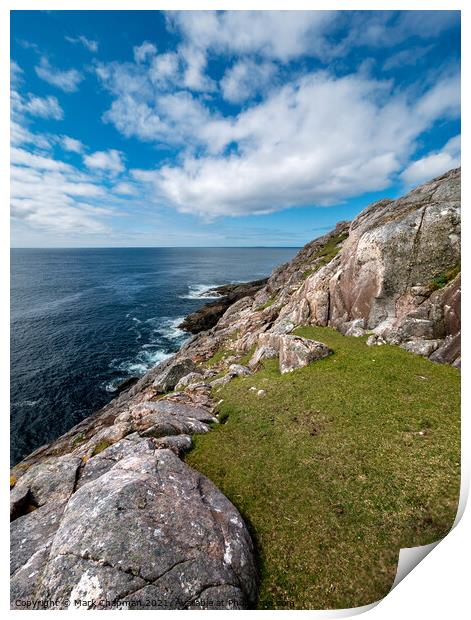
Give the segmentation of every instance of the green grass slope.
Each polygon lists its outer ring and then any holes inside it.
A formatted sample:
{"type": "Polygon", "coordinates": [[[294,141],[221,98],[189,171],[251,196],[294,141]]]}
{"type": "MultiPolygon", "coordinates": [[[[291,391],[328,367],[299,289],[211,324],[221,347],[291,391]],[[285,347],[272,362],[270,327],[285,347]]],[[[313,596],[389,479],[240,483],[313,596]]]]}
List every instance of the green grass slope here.
{"type": "Polygon", "coordinates": [[[215,427],[212,433],[195,437],[195,447],[187,456],[187,462],[210,478],[239,509],[249,526],[257,548],[260,577],[259,608],[343,608],[367,604],[386,595],[394,580],[399,548],[427,544],[444,536],[453,523],[458,501],[460,481],[460,449],[459,372],[454,368],[437,364],[393,346],[367,347],[364,339],[346,337],[331,329],[306,327],[295,331],[300,335],[322,341],[334,349],[335,355],[287,375],[279,375],[276,360],[271,360],[254,376],[235,379],[214,395],[224,401],[218,406],[225,424],[215,427]],[[260,397],[252,386],[267,392],[260,397]]]}

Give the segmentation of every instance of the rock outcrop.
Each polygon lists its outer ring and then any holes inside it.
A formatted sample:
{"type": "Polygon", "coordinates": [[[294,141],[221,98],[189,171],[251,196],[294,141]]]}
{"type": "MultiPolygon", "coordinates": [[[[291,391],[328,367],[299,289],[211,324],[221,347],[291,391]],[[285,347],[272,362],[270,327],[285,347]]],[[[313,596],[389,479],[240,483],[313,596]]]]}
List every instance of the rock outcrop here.
{"type": "Polygon", "coordinates": [[[205,478],[185,465],[180,456],[191,447],[192,434],[209,432],[218,421],[211,394],[223,384],[254,372],[267,358],[278,357],[280,372],[290,372],[333,353],[323,343],[310,341],[292,334],[295,327],[306,325],[329,326],[351,336],[368,336],[368,345],[395,344],[437,362],[460,365],[460,169],[453,170],[397,200],[383,200],[367,207],[352,223],[342,222],[330,233],[306,245],[291,262],[276,269],[266,282],[257,282],[252,290],[203,313],[186,328],[197,333],[173,356],[161,363],[102,409],[47,446],[43,446],[13,468],[11,497],[12,607],[24,608],[44,600],[56,600],[60,609],[82,603],[84,607],[151,608],[244,608],[253,604],[256,596],[256,579],[251,539],[235,507],[205,478]],[[225,350],[231,354],[214,356],[225,350]]]}
{"type": "Polygon", "coordinates": [[[441,177],[414,190],[406,196],[395,201],[384,200],[370,206],[353,221],[341,250],[333,260],[310,275],[280,313],[280,317],[297,323],[333,326],[344,333],[358,335],[371,331],[377,337],[393,344],[408,344],[409,349],[429,355],[434,354],[436,360],[453,363],[459,359],[460,304],[459,266],[460,256],[460,170],[454,170],[441,177]]]}
{"type": "Polygon", "coordinates": [[[187,316],[179,326],[180,328],[193,334],[210,329],[214,326],[229,307],[240,299],[248,296],[253,297],[266,283],[268,279],[262,279],[245,283],[223,285],[209,290],[205,294],[211,294],[221,296],[216,301],[205,304],[199,309],[187,316]]]}
{"type": "Polygon", "coordinates": [[[17,479],[11,492],[11,606],[16,609],[42,608],[53,600],[53,609],[237,609],[250,607],[255,602],[257,583],[251,539],[239,513],[208,479],[184,464],[178,456],[191,447],[191,434],[209,432],[209,424],[218,420],[208,407],[207,389],[203,389],[154,401],[130,402],[109,422],[110,437],[124,436],[115,442],[105,442],[99,432],[92,442],[84,440],[80,445],[69,444],[70,453],[57,456],[58,444],[53,444],[47,457],[32,457],[15,469],[17,479]]]}

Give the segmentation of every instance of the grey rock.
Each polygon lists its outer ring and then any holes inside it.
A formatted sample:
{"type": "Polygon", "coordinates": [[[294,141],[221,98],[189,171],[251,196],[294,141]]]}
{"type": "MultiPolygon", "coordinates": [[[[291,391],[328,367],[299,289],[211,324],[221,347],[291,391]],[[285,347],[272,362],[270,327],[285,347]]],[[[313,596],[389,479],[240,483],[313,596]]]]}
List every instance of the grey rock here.
{"type": "Polygon", "coordinates": [[[238,364],[231,364],[228,369],[229,373],[233,375],[234,376],[248,376],[252,374],[252,371],[246,366],[245,366],[238,364]]]}
{"type": "Polygon", "coordinates": [[[447,337],[441,346],[430,355],[430,360],[441,363],[447,363],[455,365],[455,361],[457,367],[460,367],[461,361],[461,335],[459,331],[457,334],[447,336],[447,337]]]}
{"type": "Polygon", "coordinates": [[[345,325],[346,330],[344,331],[345,335],[349,336],[360,337],[365,335],[365,323],[364,319],[356,319],[345,325]]]}
{"type": "Polygon", "coordinates": [[[204,433],[209,430],[208,423],[217,421],[214,415],[206,408],[189,404],[185,404],[168,399],[162,399],[156,402],[147,402],[137,405],[129,412],[132,429],[144,436],[159,437],[170,435],[204,433]]]}
{"type": "Polygon", "coordinates": [[[232,373],[228,373],[223,376],[214,380],[210,383],[211,387],[220,387],[225,385],[231,381],[234,377],[236,375],[230,374],[232,373]]]}
{"type": "Polygon", "coordinates": [[[400,346],[406,350],[413,353],[427,357],[429,357],[440,345],[444,341],[438,340],[428,340],[419,339],[415,340],[411,340],[401,344],[400,346]]]}
{"type": "Polygon", "coordinates": [[[181,390],[191,384],[199,384],[203,382],[205,378],[203,374],[199,372],[190,372],[190,373],[181,378],[176,386],[176,390],[181,390]]]}
{"type": "Polygon", "coordinates": [[[238,512],[210,481],[183,463],[171,450],[159,449],[152,453],[147,442],[143,450],[118,460],[109,471],[83,485],[70,499],[50,547],[50,553],[35,591],[25,588],[20,580],[15,581],[15,596],[20,599],[33,596],[37,599],[57,600],[60,610],[70,605],[77,608],[103,608],[107,600],[116,608],[178,609],[202,606],[206,608],[246,608],[254,603],[256,594],[256,576],[251,539],[238,512]]]}
{"type": "Polygon", "coordinates": [[[190,435],[185,435],[181,434],[175,436],[163,437],[156,439],[154,443],[157,449],[170,449],[178,455],[180,455],[184,452],[190,450],[192,446],[192,439],[190,435]]]}
{"type": "Polygon", "coordinates": [[[68,499],[73,491],[76,479],[77,470],[81,463],[81,459],[77,457],[67,455],[62,457],[50,458],[30,467],[22,477],[20,478],[11,492],[10,497],[13,512],[19,508],[18,504],[29,494],[32,503],[42,507],[46,502],[53,501],[59,503],[68,499]]]}
{"type": "Polygon", "coordinates": [[[158,393],[165,393],[173,390],[181,379],[191,373],[198,372],[199,368],[190,358],[186,358],[175,361],[158,375],[155,378],[152,384],[153,389],[158,393]]]}
{"type": "Polygon", "coordinates": [[[95,456],[89,459],[81,470],[79,476],[77,483],[77,490],[85,484],[99,478],[113,467],[120,461],[131,456],[141,456],[153,454],[155,449],[155,445],[150,439],[144,440],[136,433],[125,438],[110,446],[95,456]]]}
{"type": "Polygon", "coordinates": [[[371,334],[367,339],[366,344],[369,346],[379,346],[385,344],[386,344],[387,341],[381,336],[376,335],[378,334],[371,334]]]}
{"type": "Polygon", "coordinates": [[[281,337],[280,341],[279,360],[279,367],[282,374],[288,373],[305,366],[312,362],[322,359],[333,353],[333,351],[323,343],[297,336],[287,335],[281,337]]]}
{"type": "Polygon", "coordinates": [[[268,345],[260,345],[255,351],[250,360],[248,364],[250,368],[256,368],[263,360],[273,358],[278,355],[278,351],[275,347],[268,345]]]}

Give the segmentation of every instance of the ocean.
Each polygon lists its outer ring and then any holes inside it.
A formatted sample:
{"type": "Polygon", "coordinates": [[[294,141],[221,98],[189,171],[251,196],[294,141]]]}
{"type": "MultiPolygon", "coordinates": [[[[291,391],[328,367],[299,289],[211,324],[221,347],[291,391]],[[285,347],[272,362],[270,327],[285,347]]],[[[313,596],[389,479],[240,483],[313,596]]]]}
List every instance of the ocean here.
{"type": "Polygon", "coordinates": [[[210,287],[227,283],[248,281],[268,276],[274,267],[293,258],[298,248],[105,248],[101,249],[11,249],[11,460],[13,464],[40,446],[56,438],[116,396],[116,385],[130,376],[141,376],[150,368],[177,350],[189,336],[177,327],[185,316],[211,299],[204,294],[210,287]]]}

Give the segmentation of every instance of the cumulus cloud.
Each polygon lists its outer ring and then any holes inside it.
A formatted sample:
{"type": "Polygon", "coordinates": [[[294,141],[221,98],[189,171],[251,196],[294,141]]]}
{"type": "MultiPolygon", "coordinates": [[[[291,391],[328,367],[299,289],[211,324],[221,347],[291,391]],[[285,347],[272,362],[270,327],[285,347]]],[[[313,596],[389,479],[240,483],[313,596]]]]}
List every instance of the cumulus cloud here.
{"type": "Polygon", "coordinates": [[[185,65],[183,76],[183,85],[191,90],[198,91],[209,92],[215,90],[216,86],[215,82],[205,74],[207,59],[205,51],[202,50],[195,46],[180,46],[179,53],[182,58],[185,65]]]}
{"type": "Polygon", "coordinates": [[[30,167],[37,170],[70,171],[71,167],[67,164],[61,161],[58,161],[50,157],[35,154],[24,149],[13,147],[10,153],[10,160],[12,164],[30,167]]]}
{"type": "Polygon", "coordinates": [[[194,49],[213,49],[219,52],[235,52],[241,54],[257,53],[269,58],[286,61],[307,53],[324,54],[325,41],[322,35],[329,24],[333,23],[337,16],[335,12],[327,11],[227,11],[223,12],[207,11],[179,11],[167,14],[169,21],[178,29],[194,49]]]}
{"type": "Polygon", "coordinates": [[[144,41],[140,46],[134,46],[133,50],[135,62],[140,63],[145,62],[155,56],[157,52],[156,46],[152,43],[148,41],[144,41]]]}
{"type": "Polygon", "coordinates": [[[63,149],[70,152],[74,152],[79,154],[83,152],[84,146],[81,141],[75,139],[68,136],[62,136],[61,140],[61,144],[63,149]]]}
{"type": "Polygon", "coordinates": [[[223,96],[227,101],[234,103],[239,103],[244,101],[259,93],[263,93],[270,84],[277,69],[275,64],[271,62],[256,63],[254,60],[240,60],[226,71],[221,81],[221,88],[223,96]]]}
{"type": "Polygon", "coordinates": [[[95,53],[98,51],[98,42],[94,40],[89,39],[83,35],[79,35],[78,37],[65,36],[65,40],[73,44],[78,44],[82,45],[89,51],[95,53]]]}
{"type": "Polygon", "coordinates": [[[365,192],[379,190],[389,185],[413,150],[416,138],[439,118],[459,114],[459,81],[457,77],[447,78],[418,98],[391,92],[391,84],[367,79],[358,75],[335,78],[324,71],[305,76],[273,93],[265,101],[241,113],[234,119],[212,119],[200,127],[195,123],[194,137],[207,149],[207,155],[186,155],[181,165],[165,166],[153,172],[136,170],[133,175],[141,181],[152,185],[157,195],[184,212],[196,213],[208,217],[270,212],[296,205],[328,205],[365,192]],[[236,145],[229,151],[225,150],[231,145],[236,145]]]}
{"type": "Polygon", "coordinates": [[[24,102],[22,108],[23,112],[31,114],[31,115],[43,118],[49,118],[57,120],[61,120],[64,116],[63,111],[56,97],[50,96],[46,97],[30,96],[28,100],[24,102]]]}
{"type": "Polygon", "coordinates": [[[180,62],[178,54],[174,52],[169,52],[167,53],[159,54],[153,58],[151,67],[148,73],[150,81],[161,89],[165,89],[172,86],[179,81],[180,62]]]}
{"type": "Polygon", "coordinates": [[[35,67],[36,74],[42,79],[50,84],[55,86],[66,92],[73,92],[77,90],[79,84],[83,79],[83,75],[75,69],[71,69],[63,71],[52,66],[46,58],[42,57],[39,65],[35,67]]]}
{"type": "Polygon", "coordinates": [[[108,207],[90,203],[89,200],[103,200],[105,196],[104,189],[89,176],[84,174],[74,167],[48,156],[38,155],[23,149],[13,148],[11,152],[11,213],[13,218],[21,221],[34,228],[74,233],[79,231],[89,233],[104,232],[109,228],[99,219],[112,213],[108,207]]]}
{"type": "Polygon", "coordinates": [[[455,136],[446,143],[442,150],[433,152],[413,162],[402,172],[401,177],[405,184],[411,186],[423,183],[431,179],[440,175],[453,168],[459,167],[461,162],[461,136],[455,136]]]}
{"type": "Polygon", "coordinates": [[[122,181],[113,187],[113,192],[119,195],[129,196],[133,196],[137,193],[137,189],[135,185],[126,181],[122,181]]]}
{"type": "Polygon", "coordinates": [[[41,149],[48,149],[51,145],[51,140],[47,137],[43,135],[39,135],[32,132],[30,130],[17,120],[12,119],[10,125],[10,143],[15,146],[19,146],[28,144],[33,145],[41,149]]]}
{"type": "Polygon", "coordinates": [[[96,170],[117,174],[124,171],[123,154],[119,151],[114,149],[110,149],[106,151],[98,151],[84,157],[84,162],[87,167],[96,170]]]}
{"type": "Polygon", "coordinates": [[[113,62],[109,63],[96,63],[95,70],[97,76],[107,90],[117,97],[131,95],[137,97],[142,100],[147,100],[152,98],[154,91],[148,75],[148,68],[132,63],[126,63],[113,62]]]}

